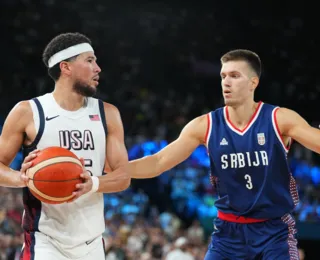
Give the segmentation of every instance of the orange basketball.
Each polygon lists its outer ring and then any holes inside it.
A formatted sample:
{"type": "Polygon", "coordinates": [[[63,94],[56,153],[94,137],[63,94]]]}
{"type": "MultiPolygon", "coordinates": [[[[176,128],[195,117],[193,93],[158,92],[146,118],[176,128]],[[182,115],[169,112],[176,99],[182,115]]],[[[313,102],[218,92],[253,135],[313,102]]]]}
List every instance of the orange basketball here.
{"type": "Polygon", "coordinates": [[[66,202],[72,198],[72,194],[76,189],[75,185],[82,182],[80,175],[83,171],[82,164],[76,155],[69,150],[59,147],[50,147],[40,151],[37,156],[33,161],[32,167],[28,169],[26,173],[29,178],[28,186],[32,194],[38,199],[43,202],[51,204],[58,204],[66,202]]]}

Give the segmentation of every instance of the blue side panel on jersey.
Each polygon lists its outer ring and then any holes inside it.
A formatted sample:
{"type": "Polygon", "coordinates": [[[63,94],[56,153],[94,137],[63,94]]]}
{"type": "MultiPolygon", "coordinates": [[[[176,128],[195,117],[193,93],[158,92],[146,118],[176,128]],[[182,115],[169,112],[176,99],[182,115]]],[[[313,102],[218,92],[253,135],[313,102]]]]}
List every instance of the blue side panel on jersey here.
{"type": "MultiPolygon", "coordinates": [[[[23,190],[23,194],[24,214],[22,224],[23,229],[27,233],[29,238],[31,239],[29,247],[31,259],[34,259],[35,255],[34,251],[34,247],[36,242],[34,232],[39,231],[39,222],[41,214],[42,205],[40,201],[32,195],[28,187],[24,187],[23,190]]],[[[34,97],[33,101],[36,105],[38,110],[39,116],[39,128],[36,136],[34,141],[29,145],[23,145],[23,159],[31,152],[37,149],[37,146],[43,134],[45,127],[45,117],[43,109],[38,99],[34,97]]]]}
{"type": "MultiPolygon", "coordinates": [[[[23,255],[29,252],[30,256],[30,260],[34,260],[35,258],[35,252],[34,248],[36,243],[35,232],[39,232],[39,223],[41,215],[42,205],[41,201],[37,199],[37,198],[33,196],[28,187],[24,187],[23,190],[23,197],[24,211],[22,223],[22,226],[25,233],[25,238],[28,240],[23,252],[22,253],[23,255]]],[[[26,155],[30,152],[32,152],[32,148],[27,150],[29,151],[25,150],[26,155]]],[[[36,145],[33,149],[33,150],[37,149],[36,145]]]]}

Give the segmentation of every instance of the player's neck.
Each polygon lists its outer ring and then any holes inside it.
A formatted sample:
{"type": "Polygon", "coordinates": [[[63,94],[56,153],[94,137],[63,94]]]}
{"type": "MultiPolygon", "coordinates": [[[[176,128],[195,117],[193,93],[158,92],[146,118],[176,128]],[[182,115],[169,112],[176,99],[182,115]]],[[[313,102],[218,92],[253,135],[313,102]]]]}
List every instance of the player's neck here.
{"type": "Polygon", "coordinates": [[[250,100],[250,101],[244,103],[238,106],[228,106],[228,111],[229,119],[234,125],[240,129],[242,129],[247,126],[247,125],[251,119],[257,108],[259,103],[255,102],[254,100],[250,100]]]}
{"type": "Polygon", "coordinates": [[[68,88],[64,83],[63,86],[60,82],[56,82],[55,88],[53,92],[53,96],[58,105],[62,108],[66,110],[73,111],[75,111],[79,109],[84,106],[85,101],[85,97],[71,90],[72,88],[73,87],[68,88]]]}

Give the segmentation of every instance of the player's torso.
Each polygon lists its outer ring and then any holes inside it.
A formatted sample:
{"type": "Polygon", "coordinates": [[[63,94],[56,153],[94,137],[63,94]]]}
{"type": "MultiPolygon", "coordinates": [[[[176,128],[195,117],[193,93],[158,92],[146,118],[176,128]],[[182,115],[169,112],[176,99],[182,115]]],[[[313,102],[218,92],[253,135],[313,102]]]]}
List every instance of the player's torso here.
{"type": "MultiPolygon", "coordinates": [[[[210,113],[212,125],[208,140],[207,139],[209,152],[211,158],[212,174],[217,181],[220,199],[217,203],[220,208],[233,213],[246,214],[256,207],[272,207],[274,200],[283,186],[287,192],[290,179],[290,173],[286,158],[287,154],[287,149],[282,141],[275,122],[274,113],[277,108],[273,106],[260,102],[258,107],[247,126],[242,130],[236,128],[228,118],[228,111],[226,107],[210,113]]],[[[291,203],[288,195],[283,204],[291,203]]]]}
{"type": "Polygon", "coordinates": [[[99,105],[99,101],[89,97],[86,107],[74,112],[64,110],[56,104],[51,94],[46,95],[38,98],[42,107],[44,115],[44,126],[40,125],[36,125],[35,128],[41,130],[43,127],[43,133],[36,147],[40,150],[51,146],[59,146],[67,149],[75,153],[79,158],[83,158],[85,161],[86,168],[91,171],[93,175],[101,175],[102,173],[105,162],[106,142],[106,130],[103,123],[105,119],[101,115],[99,105]]]}
{"type": "MultiPolygon", "coordinates": [[[[59,146],[70,150],[75,153],[78,157],[84,159],[86,168],[92,174],[97,176],[102,175],[104,168],[106,153],[106,139],[107,131],[103,107],[103,103],[97,99],[89,98],[86,106],[77,111],[73,112],[67,111],[61,108],[55,101],[52,94],[47,94],[30,102],[33,112],[33,119],[35,128],[37,133],[33,144],[25,149],[27,151],[35,148],[42,149],[53,146],[59,146]]],[[[57,205],[52,205],[40,202],[33,198],[30,192],[24,191],[26,208],[25,229],[38,230],[55,238],[61,242],[69,245],[82,243],[95,237],[102,233],[104,229],[103,210],[103,195],[100,193],[86,194],[75,201],[71,203],[65,203],[57,205]],[[28,222],[32,221],[36,214],[40,218],[33,228],[28,227],[28,222]]]]}

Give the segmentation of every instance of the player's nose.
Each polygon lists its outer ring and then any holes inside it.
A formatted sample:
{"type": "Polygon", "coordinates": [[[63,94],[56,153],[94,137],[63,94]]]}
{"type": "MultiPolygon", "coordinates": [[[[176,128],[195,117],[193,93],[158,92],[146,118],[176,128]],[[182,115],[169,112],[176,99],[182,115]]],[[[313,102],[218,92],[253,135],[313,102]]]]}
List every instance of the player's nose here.
{"type": "Polygon", "coordinates": [[[223,83],[223,89],[230,89],[231,87],[231,83],[227,81],[223,83]]]}
{"type": "Polygon", "coordinates": [[[95,73],[100,73],[101,71],[101,69],[98,64],[96,64],[95,69],[95,73]]]}
{"type": "Polygon", "coordinates": [[[229,77],[225,77],[222,82],[222,86],[225,87],[231,87],[231,81],[229,77]]]}

